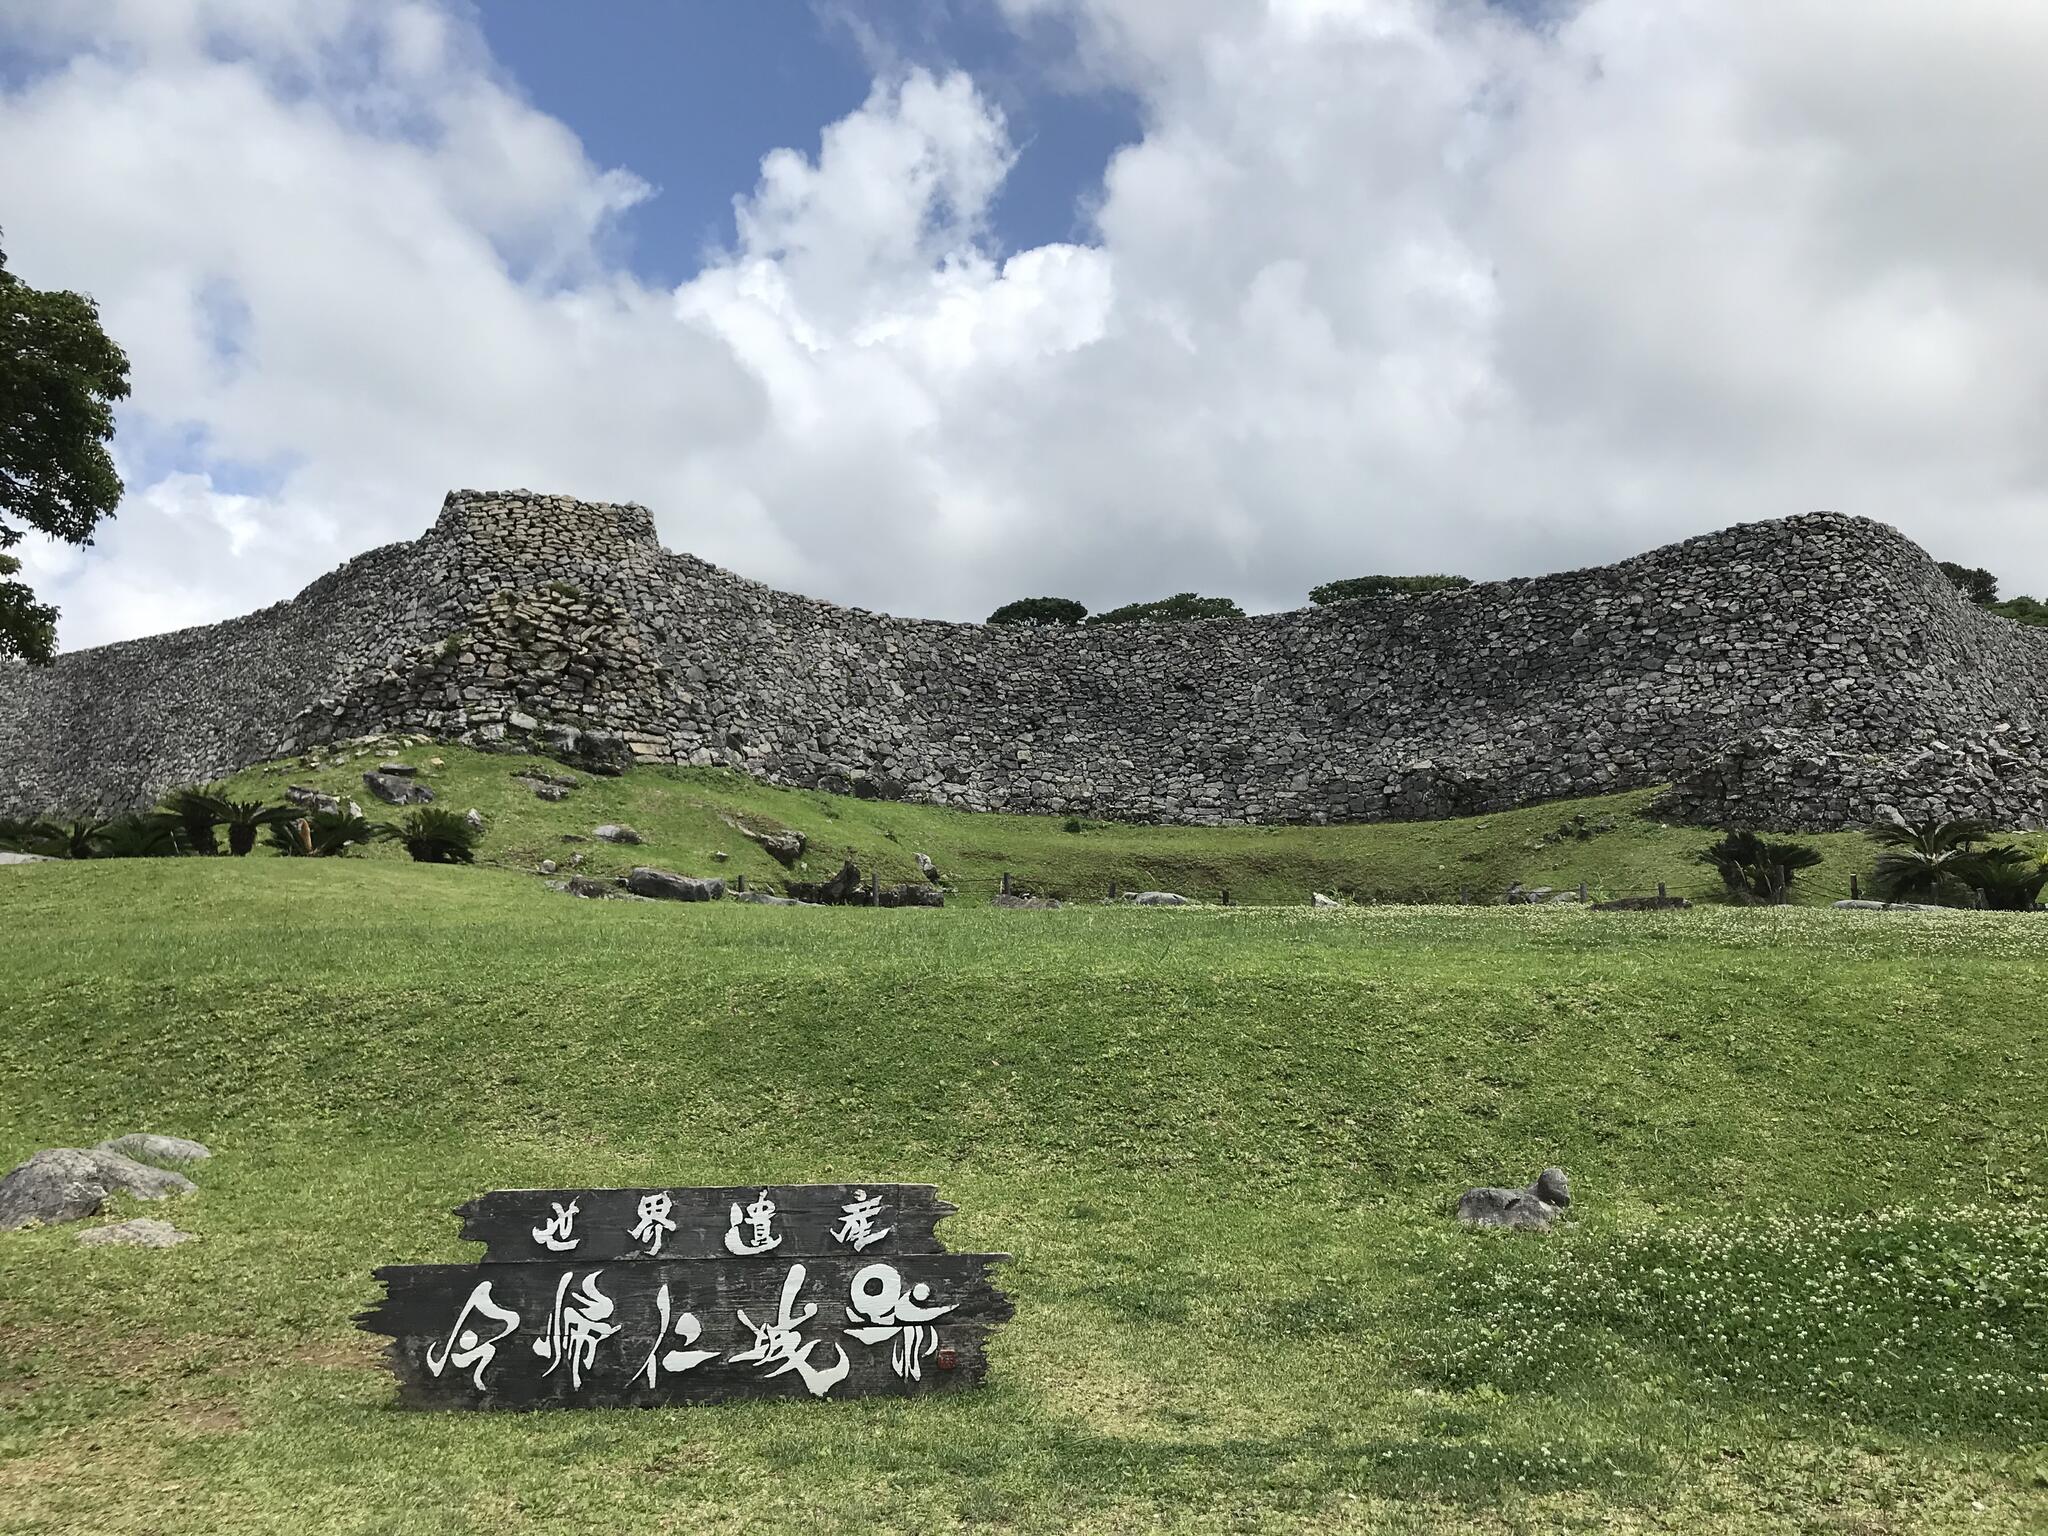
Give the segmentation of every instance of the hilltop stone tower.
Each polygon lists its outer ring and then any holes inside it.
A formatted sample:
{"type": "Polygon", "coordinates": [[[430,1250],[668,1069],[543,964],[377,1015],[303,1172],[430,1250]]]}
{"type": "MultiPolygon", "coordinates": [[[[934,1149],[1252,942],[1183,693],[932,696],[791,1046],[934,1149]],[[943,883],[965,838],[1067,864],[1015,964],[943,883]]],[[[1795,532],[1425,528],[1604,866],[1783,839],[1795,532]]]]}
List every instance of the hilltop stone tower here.
{"type": "Polygon", "coordinates": [[[2041,730],[2048,707],[2048,636],[1971,607],[1923,552],[1885,525],[1827,513],[1740,526],[1597,569],[1266,616],[1165,625],[1009,629],[889,617],[777,592],[661,547],[648,510],[530,493],[459,491],[422,538],[358,556],[286,602],[230,622],[64,655],[47,669],[0,668],[0,805],[16,810],[144,804],[165,788],[347,737],[404,729],[479,744],[733,767],[777,783],[964,807],[1204,824],[1431,818],[1666,782],[1670,815],[1704,822],[1815,828],[1860,823],[1880,805],[1982,815],[2005,825],[2048,824],[2041,730]]]}

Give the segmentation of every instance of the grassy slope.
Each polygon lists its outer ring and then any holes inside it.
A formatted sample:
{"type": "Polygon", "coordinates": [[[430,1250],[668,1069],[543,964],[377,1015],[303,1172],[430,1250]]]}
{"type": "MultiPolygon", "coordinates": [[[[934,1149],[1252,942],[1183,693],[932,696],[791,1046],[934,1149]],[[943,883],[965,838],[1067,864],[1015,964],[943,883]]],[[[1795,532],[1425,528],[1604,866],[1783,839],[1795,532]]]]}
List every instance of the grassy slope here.
{"type": "MultiPolygon", "coordinates": [[[[253,770],[232,782],[245,795],[274,799],[289,782],[357,797],[373,815],[396,815],[364,794],[360,773],[390,754],[417,765],[447,806],[480,809],[490,821],[484,857],[516,868],[579,851],[560,840],[608,821],[626,822],[650,839],[638,852],[593,843],[580,850],[598,872],[621,872],[633,863],[654,863],[692,874],[744,874],[750,884],[778,886],[787,872],[720,819],[720,812],[744,814],[795,827],[810,838],[807,879],[824,879],[847,854],[888,882],[919,879],[913,854],[927,852],[966,900],[986,900],[1006,869],[1024,889],[1085,899],[1103,896],[1112,880],[1123,889],[1168,889],[1213,902],[1226,888],[1238,904],[1305,904],[1312,889],[1370,899],[1455,901],[1462,885],[1498,896],[1513,881],[1565,889],[1586,881],[1595,897],[1653,893],[1659,883],[1694,899],[1719,897],[1719,877],[1695,858],[1713,833],[1663,825],[1643,813],[1654,792],[1643,791],[1454,821],[1331,827],[1227,828],[1148,827],[1095,823],[1070,834],[1060,818],[982,815],[775,788],[723,771],[649,768],[615,779],[590,778],[564,802],[540,802],[509,775],[524,767],[560,772],[559,765],[438,746],[413,746],[391,754],[369,750],[313,770],[292,762],[253,770]],[[1551,838],[1574,813],[1615,820],[1615,829],[1585,842],[1551,838]]],[[[1827,862],[1801,877],[1800,899],[1819,903],[1848,895],[1849,873],[1868,869],[1869,845],[1857,834],[1803,837],[1823,852],[1827,862]]],[[[2037,835],[2020,841],[2048,849],[2037,835]]]]}
{"type": "MultiPolygon", "coordinates": [[[[1046,1530],[2037,1529],[2048,1511],[2048,1466],[2037,1446],[1980,1422],[1909,1426],[1876,1411],[1816,1424],[1762,1391],[1723,1391],[1657,1346],[1607,1342],[1601,1372],[1532,1386],[1445,1381],[1439,1364],[1490,1319],[1470,1312],[1474,1267],[1512,1280],[1536,1260],[1564,1263],[1551,1306],[1564,1340],[1589,1327],[1577,1274],[1610,1274],[1633,1234],[1912,1202],[2039,1201],[2048,1157],[2040,983],[2048,930],[2032,920],[1725,911],[1624,918],[1564,910],[873,912],[573,903],[520,876],[391,862],[256,860],[34,866],[0,872],[0,1160],[135,1128],[199,1135],[221,1153],[173,1216],[204,1240],[166,1253],[78,1249],[64,1229],[0,1236],[0,1531],[1046,1530]],[[1020,1302],[985,1393],[949,1401],[493,1417],[401,1414],[348,1316],[372,1296],[375,1264],[466,1258],[448,1208],[485,1187],[860,1178],[935,1181],[963,1206],[950,1240],[1016,1252],[1007,1282],[1020,1302]],[[1549,1160],[1572,1169],[1581,1199],[1576,1229],[1540,1243],[1495,1242],[1451,1231],[1443,1205],[1464,1184],[1526,1175],[1549,1160]]],[[[581,817],[626,811],[680,840],[708,781],[593,789],[581,817]]],[[[2010,1385],[2048,1368],[2040,1264],[1981,1265],[1967,1248],[1951,1265],[2031,1294],[2010,1385]]],[[[843,804],[838,828],[928,832],[939,813],[843,804]]],[[[1843,1306],[1838,1287],[1790,1314],[1818,1338],[1843,1306]]],[[[1068,844],[993,830],[995,857],[1068,844]]]]}

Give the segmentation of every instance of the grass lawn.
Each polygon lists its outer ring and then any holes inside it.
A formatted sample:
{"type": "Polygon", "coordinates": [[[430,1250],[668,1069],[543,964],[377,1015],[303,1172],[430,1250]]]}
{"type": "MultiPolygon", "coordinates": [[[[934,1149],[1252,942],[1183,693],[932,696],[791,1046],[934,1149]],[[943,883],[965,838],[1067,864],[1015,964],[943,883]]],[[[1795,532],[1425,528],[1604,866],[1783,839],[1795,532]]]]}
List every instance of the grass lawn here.
{"type": "MultiPolygon", "coordinates": [[[[67,1228],[0,1234],[0,1532],[867,1531],[2038,1531],[2048,1525],[2048,1058],[2041,1004],[2048,929],[2039,919],[1719,909],[1649,916],[1546,909],[883,911],[575,902],[509,870],[419,867],[377,857],[45,863],[0,872],[0,1162],[135,1129],[197,1136],[217,1150],[192,1198],[120,1211],[170,1217],[202,1240],[165,1252],[80,1248],[67,1228]],[[450,1207],[490,1187],[866,1180],[934,1182],[963,1209],[943,1230],[955,1248],[1004,1249],[1018,1316],[997,1338],[988,1388],[950,1398],[509,1415],[405,1413],[353,1313],[374,1299],[377,1264],[467,1260],[450,1207]],[[1574,1175],[1574,1222],[1546,1239],[1458,1232],[1446,1206],[1469,1183],[1524,1180],[1551,1161],[1574,1175]]],[[[977,849],[941,812],[839,801],[805,831],[979,869],[997,860],[1047,882],[1097,848],[1141,860],[1148,833],[1061,833],[991,821],[977,849]]],[[[703,804],[808,802],[708,775],[636,775],[565,801],[579,822],[633,818],[675,867],[720,825],[703,804]]],[[[483,798],[506,765],[447,754],[452,805],[484,804],[496,853],[565,808],[483,798]]],[[[1388,856],[1354,829],[1322,834],[1365,867],[1388,856]]],[[[1607,835],[1663,853],[1672,834],[1641,823],[1607,835]]],[[[1180,834],[1279,844],[1306,833],[1180,834]]],[[[1383,828],[1419,848],[1451,832],[1383,828]]]]}
{"type": "MultiPolygon", "coordinates": [[[[802,879],[826,879],[847,856],[888,883],[920,880],[915,854],[928,853],[963,901],[986,902],[1008,871],[1019,889],[1086,902],[1105,897],[1112,881],[1123,891],[1163,888],[1213,903],[1227,890],[1238,905],[1304,905],[1314,890],[1362,901],[1456,903],[1462,888],[1496,901],[1512,882],[1565,890],[1586,883],[1594,899],[1654,893],[1659,884],[1692,899],[1721,899],[1720,876],[1697,858],[1716,833],[1662,824],[1647,810],[1657,792],[1645,790],[1448,821],[1367,825],[1211,828],[1140,826],[1044,816],[990,815],[776,788],[727,771],[649,767],[612,779],[586,776],[565,801],[544,803],[512,777],[521,772],[562,773],[557,762],[424,743],[397,749],[358,747],[308,768],[301,759],[255,768],[229,781],[238,797],[274,800],[292,783],[359,800],[373,819],[394,819],[402,813],[374,801],[363,788],[362,772],[394,757],[415,766],[443,806],[480,809],[491,828],[482,857],[513,869],[583,853],[589,873],[622,873],[633,864],[653,864],[690,874],[736,876],[776,890],[791,875],[729,822],[798,829],[809,839],[802,879]],[[608,822],[626,823],[649,839],[638,849],[563,842],[608,822]]],[[[1823,865],[1799,875],[1794,900],[1818,905],[1848,896],[1851,873],[1868,874],[1873,849],[1857,832],[1798,836],[1823,854],[1823,865]]],[[[2048,834],[2007,839],[2048,853],[2048,834]]],[[[402,850],[386,846],[374,855],[402,859],[402,850]]]]}

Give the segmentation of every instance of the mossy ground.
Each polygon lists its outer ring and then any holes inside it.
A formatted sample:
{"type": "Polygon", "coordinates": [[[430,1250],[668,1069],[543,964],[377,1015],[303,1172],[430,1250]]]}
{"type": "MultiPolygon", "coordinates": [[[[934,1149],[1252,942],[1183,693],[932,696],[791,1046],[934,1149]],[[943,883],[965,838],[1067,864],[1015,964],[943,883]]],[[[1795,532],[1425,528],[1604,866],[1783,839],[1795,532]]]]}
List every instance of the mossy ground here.
{"type": "MultiPolygon", "coordinates": [[[[140,1128],[199,1136],[220,1154],[168,1214],[202,1240],[164,1252],[79,1248],[67,1229],[0,1235],[0,1532],[1393,1530],[2033,1531],[2048,1521],[2039,1398],[2048,1364],[2042,1225],[2048,1097],[2040,991],[2048,928],[2035,918],[1716,909],[1654,916],[1543,909],[883,911],[575,902],[512,870],[420,867],[376,858],[137,861],[23,866],[0,876],[0,1159],[140,1128]],[[489,1187],[853,1179],[935,1181],[962,1206],[949,1239],[1017,1254],[1005,1277],[1019,1304],[985,1391],[952,1399],[495,1416],[403,1413],[351,1314],[373,1298],[375,1265],[467,1258],[449,1208],[489,1187]],[[1466,1184],[1526,1177],[1549,1161],[1571,1169],[1579,1198],[1569,1230],[1527,1241],[1457,1232],[1446,1207],[1466,1184]],[[1908,1244],[1925,1282],[1902,1313],[1895,1281],[1908,1244]]],[[[836,802],[845,842],[1094,882],[1090,835],[966,825],[931,811],[836,802]]],[[[771,792],[678,774],[588,788],[574,823],[634,819],[666,864],[715,845],[746,858],[705,803],[790,806],[771,792]]],[[[485,796],[506,765],[450,762],[448,801],[494,817],[489,854],[538,852],[563,809],[485,796]]],[[[1334,837],[1361,871],[1458,833],[1368,828],[1334,837]]],[[[1685,834],[1629,824],[1629,883],[1654,877],[1685,834]]],[[[1291,867],[1269,889],[1298,901],[1304,876],[1291,867]]],[[[1207,851],[1240,836],[1184,832],[1207,851]]]]}

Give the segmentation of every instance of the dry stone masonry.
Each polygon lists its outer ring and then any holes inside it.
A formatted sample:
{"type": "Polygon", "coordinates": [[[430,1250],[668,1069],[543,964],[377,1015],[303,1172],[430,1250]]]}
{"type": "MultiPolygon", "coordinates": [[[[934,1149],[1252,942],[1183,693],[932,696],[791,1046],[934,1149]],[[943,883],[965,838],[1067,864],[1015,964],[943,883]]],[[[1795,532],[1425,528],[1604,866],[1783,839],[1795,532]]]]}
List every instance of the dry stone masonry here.
{"type": "Polygon", "coordinates": [[[0,808],[127,807],[170,786],[368,732],[411,731],[488,746],[540,747],[598,774],[641,761],[726,765],[776,783],[970,808],[1203,824],[1436,818],[1666,782],[1668,814],[1695,822],[1817,829],[1863,821],[1881,804],[1982,815],[2007,826],[2048,823],[2048,637],[1968,605],[1924,553],[1887,526],[1827,512],[1737,527],[1597,569],[1242,619],[1086,628],[1000,628],[889,617],[774,591],[661,547],[646,509],[533,494],[457,491],[423,538],[360,555],[289,601],[230,622],[64,655],[48,668],[0,667],[0,808]]]}

